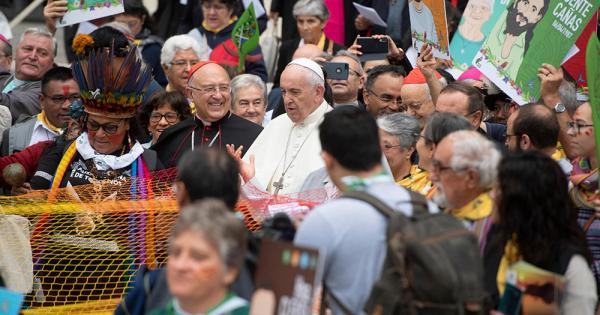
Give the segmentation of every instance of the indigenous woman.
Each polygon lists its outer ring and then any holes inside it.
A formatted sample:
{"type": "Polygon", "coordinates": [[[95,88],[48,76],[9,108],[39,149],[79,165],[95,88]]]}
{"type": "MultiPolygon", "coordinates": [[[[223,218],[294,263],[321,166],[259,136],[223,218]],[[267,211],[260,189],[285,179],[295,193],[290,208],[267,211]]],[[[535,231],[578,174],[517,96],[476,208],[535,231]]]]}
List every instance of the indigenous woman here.
{"type": "Polygon", "coordinates": [[[107,199],[149,199],[152,195],[152,187],[148,183],[150,172],[160,167],[154,151],[145,150],[139,141],[144,134],[137,132],[136,112],[142,101],[143,94],[152,79],[150,70],[143,65],[135,47],[129,50],[122,56],[116,56],[114,49],[101,48],[91,52],[88,57],[73,64],[72,71],[81,91],[81,108],[83,131],[74,141],[62,141],[52,145],[44,151],[31,182],[32,189],[50,189],[48,200],[50,204],[57,200],[58,188],[66,187],[60,194],[62,201],[69,200],[82,205],[75,210],[41,215],[32,234],[32,244],[36,252],[34,269],[45,299],[33,302],[46,302],[40,305],[50,305],[119,297],[125,289],[128,274],[141,262],[155,263],[154,239],[148,237],[154,230],[145,228],[148,219],[148,226],[153,227],[153,217],[149,213],[107,208],[107,199]],[[92,184],[80,189],[70,187],[85,184],[92,184]]]}

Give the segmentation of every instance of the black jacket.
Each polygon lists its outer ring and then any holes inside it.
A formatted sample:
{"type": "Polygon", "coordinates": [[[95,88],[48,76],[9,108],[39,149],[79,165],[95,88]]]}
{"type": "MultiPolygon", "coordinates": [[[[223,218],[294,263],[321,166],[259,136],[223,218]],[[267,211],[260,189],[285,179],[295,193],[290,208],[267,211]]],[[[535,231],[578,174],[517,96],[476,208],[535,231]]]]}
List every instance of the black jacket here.
{"type": "Polygon", "coordinates": [[[151,148],[158,153],[158,157],[166,168],[177,166],[181,156],[192,148],[192,131],[194,135],[194,148],[207,147],[212,142],[212,146],[216,146],[225,150],[225,144],[234,144],[236,148],[243,144],[243,154],[248,150],[263,128],[263,127],[253,123],[230,112],[220,120],[211,124],[211,126],[204,126],[201,120],[193,118],[187,119],[166,129],[151,148]]]}

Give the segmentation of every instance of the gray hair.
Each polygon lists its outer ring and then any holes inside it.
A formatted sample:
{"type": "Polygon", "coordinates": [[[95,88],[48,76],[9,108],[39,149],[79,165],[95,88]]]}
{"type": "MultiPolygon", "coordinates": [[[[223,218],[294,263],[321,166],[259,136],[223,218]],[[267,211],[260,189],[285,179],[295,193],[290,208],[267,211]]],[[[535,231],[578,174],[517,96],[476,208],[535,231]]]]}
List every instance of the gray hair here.
{"type": "Polygon", "coordinates": [[[19,40],[19,42],[17,46],[18,47],[24,39],[26,35],[42,36],[51,39],[52,42],[53,56],[56,57],[58,48],[56,38],[49,32],[36,27],[32,27],[25,30],[22,34],[19,40]]]}
{"type": "Polygon", "coordinates": [[[329,11],[323,0],[299,0],[293,7],[293,15],[295,19],[299,16],[315,16],[324,22],[329,19],[329,11]]]}
{"type": "Polygon", "coordinates": [[[335,54],[334,58],[337,57],[346,57],[352,59],[358,66],[358,71],[360,75],[363,75],[364,70],[363,69],[360,59],[354,54],[346,50],[340,50],[335,54]]]}
{"type": "Polygon", "coordinates": [[[563,80],[560,85],[558,90],[561,101],[571,115],[575,112],[579,104],[577,97],[577,92],[575,84],[566,80],[563,80]]]}
{"type": "Polygon", "coordinates": [[[434,112],[429,118],[425,126],[423,133],[425,141],[427,145],[437,144],[450,133],[461,130],[471,130],[472,126],[466,118],[460,115],[452,113],[434,112]]]}
{"type": "Polygon", "coordinates": [[[185,232],[192,231],[201,233],[205,240],[211,244],[218,251],[225,268],[228,269],[232,268],[240,270],[244,260],[246,248],[246,229],[242,222],[229,210],[223,201],[213,198],[205,198],[183,208],[180,212],[171,234],[170,241],[170,247],[174,243],[175,239],[185,232]]]}
{"type": "Polygon", "coordinates": [[[208,51],[207,47],[201,47],[199,43],[192,37],[184,34],[185,35],[176,35],[171,37],[166,40],[161,50],[161,55],[160,57],[161,63],[170,67],[177,50],[181,50],[192,49],[195,54],[197,55],[199,60],[208,60],[208,51]]]}
{"type": "Polygon", "coordinates": [[[469,130],[462,130],[451,133],[447,136],[448,140],[452,142],[452,156],[450,162],[450,166],[457,171],[469,169],[477,170],[480,178],[479,183],[480,188],[488,189],[492,188],[497,176],[497,167],[501,159],[501,155],[496,146],[493,142],[487,139],[477,131],[469,130]]]}
{"type": "Polygon", "coordinates": [[[418,120],[412,116],[407,115],[403,113],[395,113],[383,116],[377,119],[377,123],[380,129],[395,136],[398,140],[402,149],[407,149],[415,146],[419,137],[420,127],[418,120]]]}
{"type": "Polygon", "coordinates": [[[237,91],[240,89],[250,87],[255,87],[261,90],[262,94],[263,101],[265,106],[267,105],[267,88],[264,82],[261,78],[256,75],[250,74],[243,74],[236,76],[232,79],[230,83],[232,104],[235,104],[237,100],[237,91]]]}

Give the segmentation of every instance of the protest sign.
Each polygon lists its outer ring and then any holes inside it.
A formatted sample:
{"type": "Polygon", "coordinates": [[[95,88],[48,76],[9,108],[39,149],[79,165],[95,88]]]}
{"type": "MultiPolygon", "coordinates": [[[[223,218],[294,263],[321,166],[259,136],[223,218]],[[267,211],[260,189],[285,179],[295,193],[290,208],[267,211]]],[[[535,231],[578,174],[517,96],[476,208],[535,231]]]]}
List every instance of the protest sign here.
{"type": "Polygon", "coordinates": [[[411,24],[411,34],[413,46],[419,52],[424,42],[433,48],[433,53],[435,57],[445,59],[450,59],[449,48],[449,43],[444,0],[413,0],[409,2],[409,12],[411,24]]]}
{"type": "Polygon", "coordinates": [[[68,9],[65,15],[57,20],[57,27],[62,27],[113,15],[119,14],[124,12],[123,0],[68,0],[67,7],[68,9]]]}
{"type": "Polygon", "coordinates": [[[506,1],[496,0],[470,0],[466,7],[459,25],[454,35],[450,44],[450,54],[453,61],[454,67],[463,72],[472,65],[472,61],[484,42],[496,22],[506,8],[506,1]]]}
{"type": "Polygon", "coordinates": [[[323,261],[318,250],[296,246],[290,243],[275,241],[264,239],[262,245],[256,275],[256,291],[252,298],[251,314],[272,315],[276,314],[283,315],[301,315],[310,314],[313,307],[313,302],[318,293],[320,286],[323,261]]]}
{"type": "Polygon", "coordinates": [[[540,96],[540,81],[537,76],[539,68],[544,62],[558,67],[589,21],[594,14],[598,5],[590,0],[513,0],[499,18],[473,61],[474,65],[510,97],[520,105],[537,101],[540,96]]]}

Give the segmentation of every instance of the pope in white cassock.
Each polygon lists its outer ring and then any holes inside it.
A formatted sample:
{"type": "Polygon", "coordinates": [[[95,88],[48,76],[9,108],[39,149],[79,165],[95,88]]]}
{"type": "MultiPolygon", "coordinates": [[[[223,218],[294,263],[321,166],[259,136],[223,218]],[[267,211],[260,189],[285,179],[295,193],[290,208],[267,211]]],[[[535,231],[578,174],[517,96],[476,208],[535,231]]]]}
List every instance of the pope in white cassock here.
{"type": "Polygon", "coordinates": [[[244,156],[243,160],[251,165],[253,160],[255,171],[251,183],[273,194],[289,194],[299,192],[304,180],[312,172],[325,166],[320,154],[321,150],[318,128],[323,119],[325,113],[332,109],[323,98],[325,88],[323,71],[319,65],[310,59],[300,58],[294,60],[287,65],[281,76],[280,85],[286,113],[274,119],[261,133],[244,156]]]}

